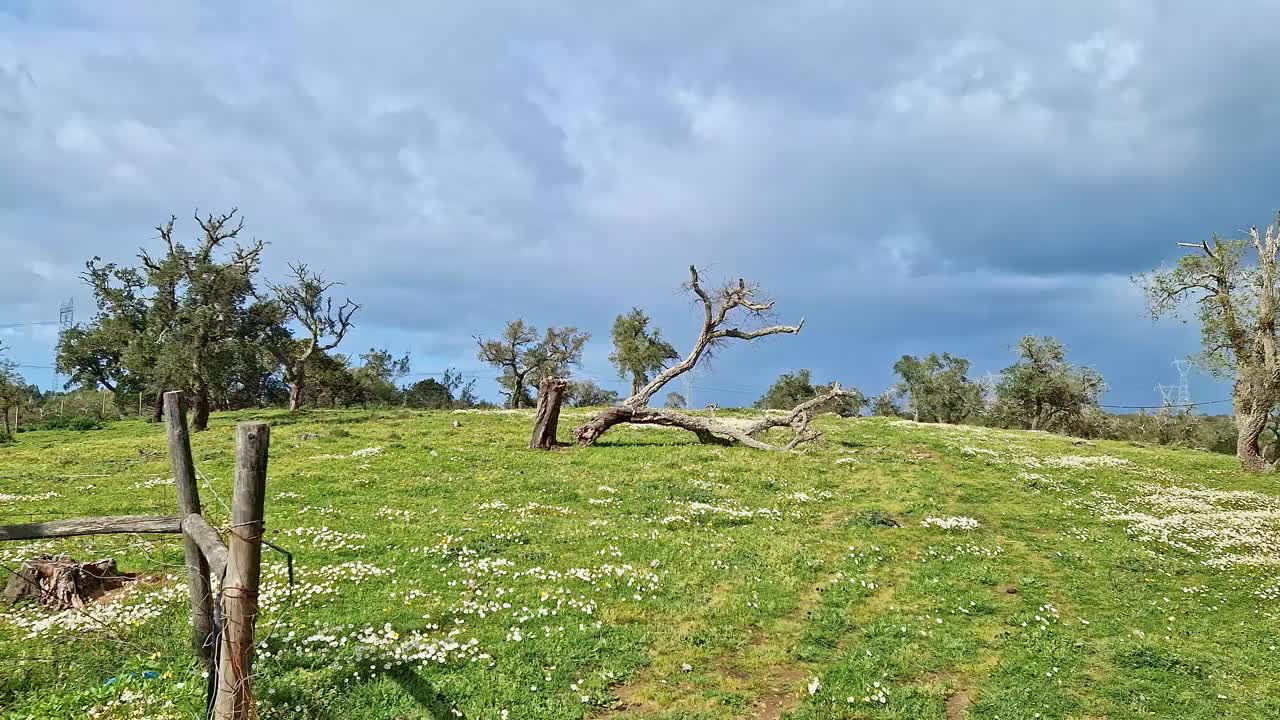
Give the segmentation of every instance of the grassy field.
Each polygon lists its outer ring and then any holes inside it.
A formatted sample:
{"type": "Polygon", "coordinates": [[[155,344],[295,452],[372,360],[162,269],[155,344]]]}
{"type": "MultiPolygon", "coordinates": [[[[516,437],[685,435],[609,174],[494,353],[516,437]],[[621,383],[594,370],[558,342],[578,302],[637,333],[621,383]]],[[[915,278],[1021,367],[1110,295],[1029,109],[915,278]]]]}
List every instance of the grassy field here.
{"type": "MultiPolygon", "coordinates": [[[[282,557],[268,552],[257,681],[265,718],[982,718],[1280,718],[1280,678],[1270,671],[1280,656],[1280,503],[1273,476],[1245,477],[1229,457],[1120,443],[1081,444],[1050,435],[872,419],[820,419],[825,441],[796,456],[698,445],[676,430],[620,429],[594,448],[545,453],[526,451],[529,414],[380,412],[252,415],[273,421],[267,508],[269,538],[296,555],[297,583],[289,588],[282,557]]],[[[165,535],[0,546],[0,562],[10,570],[36,552],[64,551],[79,559],[114,558],[145,581],[84,613],[0,608],[0,714],[7,718],[199,718],[205,684],[189,648],[180,542],[165,535]]],[[[31,432],[0,452],[0,524],[90,514],[172,513],[175,504],[161,427],[126,421],[93,433],[31,432]]],[[[206,508],[215,522],[226,522],[235,422],[251,415],[217,415],[210,431],[193,437],[206,508]]],[[[562,432],[584,417],[568,412],[562,432]]]]}

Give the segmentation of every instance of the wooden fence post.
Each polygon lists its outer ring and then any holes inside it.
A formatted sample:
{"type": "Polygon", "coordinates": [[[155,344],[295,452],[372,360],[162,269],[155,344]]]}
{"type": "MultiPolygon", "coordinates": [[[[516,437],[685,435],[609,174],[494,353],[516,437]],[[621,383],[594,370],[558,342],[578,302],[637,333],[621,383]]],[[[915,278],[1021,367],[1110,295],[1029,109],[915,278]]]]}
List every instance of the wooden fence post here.
{"type": "Polygon", "coordinates": [[[236,471],[228,549],[229,559],[222,586],[224,613],[214,714],[215,720],[252,720],[256,715],[252,686],[252,671],[261,563],[261,544],[264,527],[264,505],[269,439],[269,425],[259,422],[245,422],[237,425],[236,471]]]}
{"type": "MultiPolygon", "coordinates": [[[[164,401],[169,451],[176,489],[178,507],[182,516],[202,513],[186,420],[186,408],[181,394],[178,390],[164,393],[164,401]]],[[[211,666],[214,648],[209,640],[212,634],[212,596],[209,575],[209,567],[197,543],[191,537],[184,537],[184,554],[188,577],[194,649],[209,671],[214,670],[211,666]]]]}

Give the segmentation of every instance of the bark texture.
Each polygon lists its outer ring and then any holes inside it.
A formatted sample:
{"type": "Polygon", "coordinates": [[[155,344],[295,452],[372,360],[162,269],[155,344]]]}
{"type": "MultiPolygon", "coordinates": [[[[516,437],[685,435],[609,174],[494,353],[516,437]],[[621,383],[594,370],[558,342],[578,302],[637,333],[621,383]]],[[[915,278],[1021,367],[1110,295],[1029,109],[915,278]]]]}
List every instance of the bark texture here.
{"type": "Polygon", "coordinates": [[[532,449],[554,449],[557,445],[557,433],[560,410],[569,384],[568,379],[549,377],[543,379],[539,386],[537,406],[533,431],[529,446],[532,449]]]}
{"type": "Polygon", "coordinates": [[[82,607],[108,591],[121,587],[136,578],[135,574],[121,574],[113,559],[104,559],[86,563],[77,562],[64,555],[51,556],[43,555],[23,564],[20,570],[10,578],[0,598],[10,603],[28,600],[59,610],[82,607]]]}

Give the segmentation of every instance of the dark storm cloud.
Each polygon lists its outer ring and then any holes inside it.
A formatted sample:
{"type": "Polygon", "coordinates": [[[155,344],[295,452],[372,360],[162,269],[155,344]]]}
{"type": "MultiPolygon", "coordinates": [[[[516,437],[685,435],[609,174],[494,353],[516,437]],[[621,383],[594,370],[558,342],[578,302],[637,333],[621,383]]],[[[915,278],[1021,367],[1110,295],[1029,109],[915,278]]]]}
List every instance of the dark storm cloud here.
{"type": "MultiPolygon", "coordinates": [[[[299,258],[327,271],[366,305],[352,349],[376,343],[414,350],[424,364],[475,366],[470,338],[520,314],[539,324],[575,324],[597,333],[588,358],[594,374],[606,374],[608,322],[631,305],[646,306],[677,341],[693,333],[689,303],[677,292],[690,262],[761,281],[777,295],[783,318],[809,317],[804,335],[722,355],[715,370],[720,387],[759,387],[778,371],[804,366],[873,388],[888,382],[888,367],[900,353],[951,350],[971,354],[985,373],[1007,363],[1007,347],[1023,331],[1055,333],[1113,379],[1113,398],[1146,401],[1169,356],[1194,350],[1194,336],[1179,325],[1151,327],[1126,276],[1173,256],[1173,242],[1267,221],[1278,201],[1272,170],[1280,154],[1273,128],[1280,112],[1272,91],[1279,10],[1269,3],[1089,2],[1058,6],[1015,4],[815,2],[380,4],[377,11],[310,1],[266,3],[47,2],[0,6],[0,322],[55,317],[58,302],[77,290],[76,275],[89,255],[128,260],[166,217],[239,205],[253,234],[270,241],[268,274],[299,258]]],[[[19,356],[47,357],[47,338],[11,338],[19,356]]]]}

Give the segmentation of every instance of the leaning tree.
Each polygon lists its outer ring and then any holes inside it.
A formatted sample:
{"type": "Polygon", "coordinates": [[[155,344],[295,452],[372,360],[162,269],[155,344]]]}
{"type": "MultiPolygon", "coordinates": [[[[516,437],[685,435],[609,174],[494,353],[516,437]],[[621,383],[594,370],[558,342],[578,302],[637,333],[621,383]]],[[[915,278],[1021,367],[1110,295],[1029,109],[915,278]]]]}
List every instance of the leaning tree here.
{"type": "Polygon", "coordinates": [[[702,442],[727,445],[738,444],[762,450],[791,450],[803,443],[816,439],[821,434],[809,427],[812,417],[822,406],[846,392],[835,383],[824,393],[807,400],[784,414],[771,414],[748,424],[740,425],[685,413],[672,409],[649,408],[649,400],[671,381],[690,371],[703,359],[731,340],[751,341],[771,335],[799,333],[803,325],[803,319],[797,325],[765,325],[748,329],[743,323],[759,322],[769,314],[774,304],[773,300],[758,300],[759,288],[740,279],[710,292],[703,287],[697,268],[690,266],[690,280],[685,288],[697,298],[703,309],[703,322],[697,339],[688,354],[677,363],[663,370],[619,404],[602,410],[574,432],[580,445],[591,445],[610,429],[619,424],[646,424],[680,428],[693,432],[702,442]],[[790,427],[795,432],[785,445],[772,444],[761,439],[767,431],[778,427],[790,427]]]}
{"type": "Polygon", "coordinates": [[[1280,251],[1280,214],[1276,223],[1261,231],[1255,226],[1248,231],[1247,238],[1225,239],[1214,234],[1207,242],[1177,244],[1194,251],[1181,258],[1175,267],[1134,277],[1145,290],[1153,317],[1177,313],[1187,300],[1196,300],[1196,313],[1200,322],[1203,347],[1198,362],[1212,373],[1233,379],[1233,404],[1237,429],[1237,455],[1244,470],[1263,471],[1269,467],[1262,454],[1259,441],[1267,425],[1269,415],[1280,403],[1280,336],[1277,332],[1277,292],[1277,256],[1280,251]]]}
{"type": "Polygon", "coordinates": [[[352,326],[352,318],[361,306],[347,298],[337,307],[329,291],[340,283],[326,280],[321,273],[311,272],[305,263],[290,264],[293,282],[288,284],[271,284],[270,288],[275,295],[276,309],[284,316],[270,326],[277,336],[267,339],[266,346],[283,370],[284,381],[289,386],[289,408],[291,412],[299,410],[304,399],[310,358],[318,351],[323,353],[335,349],[342,341],[352,326]],[[295,338],[285,328],[285,324],[291,322],[300,325],[305,333],[301,339],[295,338]]]}

